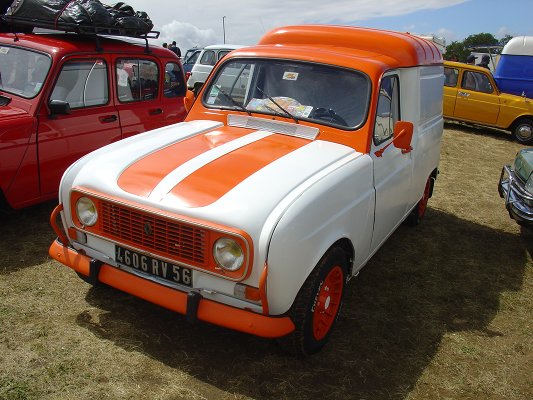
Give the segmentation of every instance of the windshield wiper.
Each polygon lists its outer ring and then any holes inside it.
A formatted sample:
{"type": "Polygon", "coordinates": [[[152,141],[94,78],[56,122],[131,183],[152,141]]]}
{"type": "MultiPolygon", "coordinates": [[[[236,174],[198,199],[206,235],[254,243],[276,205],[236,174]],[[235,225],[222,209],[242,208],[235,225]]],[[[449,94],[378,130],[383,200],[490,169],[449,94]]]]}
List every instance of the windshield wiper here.
{"type": "MultiPolygon", "coordinates": [[[[281,110],[282,110],[285,115],[292,119],[293,119],[298,125],[299,121],[294,115],[289,112],[279,104],[271,97],[260,88],[258,86],[256,89],[262,94],[265,96],[274,104],[281,110]]],[[[277,115],[283,115],[281,114],[277,113],[279,114],[277,115]]]]}
{"type": "Polygon", "coordinates": [[[221,93],[233,104],[241,110],[245,112],[249,115],[251,116],[252,114],[250,110],[248,110],[242,105],[232,98],[232,96],[225,92],[221,87],[221,86],[215,84],[214,86],[218,89],[220,93],[221,93]]]}

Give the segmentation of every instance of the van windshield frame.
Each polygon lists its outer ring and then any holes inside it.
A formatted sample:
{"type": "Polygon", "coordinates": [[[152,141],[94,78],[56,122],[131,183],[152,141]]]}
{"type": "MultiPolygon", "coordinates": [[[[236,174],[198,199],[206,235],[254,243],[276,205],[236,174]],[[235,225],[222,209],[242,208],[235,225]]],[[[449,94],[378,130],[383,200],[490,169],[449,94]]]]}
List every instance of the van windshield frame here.
{"type": "Polygon", "coordinates": [[[208,108],[228,109],[268,115],[273,115],[311,122],[346,130],[355,130],[362,126],[367,119],[371,95],[371,79],[361,71],[331,65],[282,59],[236,58],[232,58],[220,66],[203,93],[202,100],[203,105],[208,108]]]}

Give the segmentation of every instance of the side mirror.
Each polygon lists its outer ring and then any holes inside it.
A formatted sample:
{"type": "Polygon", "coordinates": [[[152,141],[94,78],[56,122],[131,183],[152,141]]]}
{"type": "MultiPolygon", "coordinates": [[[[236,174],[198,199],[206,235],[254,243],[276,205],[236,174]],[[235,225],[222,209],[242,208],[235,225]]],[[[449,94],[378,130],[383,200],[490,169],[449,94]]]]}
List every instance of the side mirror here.
{"type": "Polygon", "coordinates": [[[61,100],[51,100],[49,103],[49,108],[51,112],[52,115],[56,115],[58,114],[62,115],[66,115],[71,113],[70,106],[68,102],[61,100]]]}
{"type": "Polygon", "coordinates": [[[394,126],[393,139],[393,143],[395,147],[401,149],[403,153],[409,153],[412,149],[411,144],[413,133],[414,128],[413,123],[406,121],[397,121],[394,126]]]}
{"type": "Polygon", "coordinates": [[[186,95],[184,98],[184,105],[187,112],[189,112],[195,100],[195,95],[193,91],[189,90],[187,90],[186,95]]]}

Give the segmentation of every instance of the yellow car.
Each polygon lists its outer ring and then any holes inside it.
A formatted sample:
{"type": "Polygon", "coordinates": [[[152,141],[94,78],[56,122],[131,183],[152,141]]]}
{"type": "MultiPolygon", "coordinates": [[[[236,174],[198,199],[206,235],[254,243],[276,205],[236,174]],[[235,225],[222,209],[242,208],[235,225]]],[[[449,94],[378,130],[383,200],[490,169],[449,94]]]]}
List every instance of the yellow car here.
{"type": "Polygon", "coordinates": [[[444,66],[445,77],[444,88],[443,114],[445,118],[475,124],[490,126],[511,131],[512,135],[521,144],[533,144],[533,99],[500,92],[490,71],[485,68],[462,63],[445,61],[444,66]]]}

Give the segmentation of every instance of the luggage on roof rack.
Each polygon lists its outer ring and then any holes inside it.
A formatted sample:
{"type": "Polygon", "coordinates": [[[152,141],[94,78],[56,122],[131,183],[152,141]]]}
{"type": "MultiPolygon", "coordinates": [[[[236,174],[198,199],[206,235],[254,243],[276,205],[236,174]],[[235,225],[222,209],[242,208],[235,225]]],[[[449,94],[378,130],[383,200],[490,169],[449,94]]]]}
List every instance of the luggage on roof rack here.
{"type": "Polygon", "coordinates": [[[136,11],[130,6],[122,2],[116,4],[112,6],[106,5],[97,0],[14,0],[2,19],[13,28],[43,28],[83,34],[100,34],[155,38],[159,37],[159,32],[152,31],[153,24],[148,15],[142,11],[136,11]]]}

